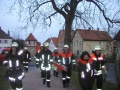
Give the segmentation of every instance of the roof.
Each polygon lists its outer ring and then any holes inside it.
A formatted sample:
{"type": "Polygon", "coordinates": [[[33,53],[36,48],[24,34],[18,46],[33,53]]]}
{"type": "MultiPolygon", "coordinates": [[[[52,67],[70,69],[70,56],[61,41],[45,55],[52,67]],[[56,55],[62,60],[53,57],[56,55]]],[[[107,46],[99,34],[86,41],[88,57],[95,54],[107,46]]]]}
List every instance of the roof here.
{"type": "Polygon", "coordinates": [[[26,40],[31,41],[37,41],[37,40],[33,35],[31,32],[28,37],[27,36],[26,40]]]}
{"type": "Polygon", "coordinates": [[[58,42],[58,38],[54,37],[52,38],[51,38],[55,46],[57,46],[58,42]]]}
{"type": "Polygon", "coordinates": [[[103,41],[112,40],[112,39],[108,34],[108,33],[104,31],[94,30],[88,30],[80,29],[75,30],[78,31],[83,40],[92,40],[97,41],[98,40],[103,41]]]}
{"type": "Polygon", "coordinates": [[[116,35],[115,35],[114,39],[116,40],[120,40],[120,29],[116,35]]]}
{"type": "MultiPolygon", "coordinates": [[[[59,32],[58,39],[60,35],[61,37],[62,35],[62,41],[64,42],[65,30],[60,30],[59,32]]],[[[75,32],[75,30],[71,30],[71,38],[72,40],[75,32]]]]}
{"type": "Polygon", "coordinates": [[[43,43],[47,42],[50,43],[51,38],[49,38],[43,43]]]}
{"type": "Polygon", "coordinates": [[[0,26],[0,39],[12,39],[12,37],[11,37],[2,30],[0,26]]]}

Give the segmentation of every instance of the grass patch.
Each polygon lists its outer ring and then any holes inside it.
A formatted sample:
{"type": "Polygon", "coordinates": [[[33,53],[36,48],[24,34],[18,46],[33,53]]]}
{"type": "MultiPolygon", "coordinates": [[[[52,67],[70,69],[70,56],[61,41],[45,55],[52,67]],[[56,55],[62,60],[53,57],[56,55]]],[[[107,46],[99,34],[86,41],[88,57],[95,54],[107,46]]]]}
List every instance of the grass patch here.
{"type": "MultiPolygon", "coordinates": [[[[72,72],[71,80],[71,84],[72,90],[82,90],[78,80],[78,73],[75,71],[72,72]]],[[[116,84],[115,84],[108,82],[104,82],[103,85],[103,90],[119,90],[116,84]]],[[[96,83],[94,83],[93,88],[92,90],[96,90],[96,83]]]]}
{"type": "Polygon", "coordinates": [[[5,75],[6,67],[2,65],[0,65],[0,90],[8,90],[10,85],[8,81],[5,77],[5,75]]]}

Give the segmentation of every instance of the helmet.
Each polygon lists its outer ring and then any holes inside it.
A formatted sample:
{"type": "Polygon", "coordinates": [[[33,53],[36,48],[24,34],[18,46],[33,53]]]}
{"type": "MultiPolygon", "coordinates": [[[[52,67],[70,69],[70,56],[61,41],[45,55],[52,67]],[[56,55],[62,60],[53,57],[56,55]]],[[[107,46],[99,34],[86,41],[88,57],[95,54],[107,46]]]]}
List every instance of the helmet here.
{"type": "Polygon", "coordinates": [[[59,49],[55,47],[54,50],[58,50],[59,49]]]}
{"type": "Polygon", "coordinates": [[[44,42],[44,45],[45,47],[50,45],[49,44],[47,41],[45,44],[44,42]]]}
{"type": "Polygon", "coordinates": [[[18,47],[18,43],[17,42],[13,42],[11,46],[12,47],[13,46],[18,47]]]}
{"type": "Polygon", "coordinates": [[[66,44],[63,46],[68,48],[70,47],[66,44]]]}
{"type": "Polygon", "coordinates": [[[28,48],[26,47],[23,48],[26,50],[28,50],[28,48]]]}
{"type": "Polygon", "coordinates": [[[100,46],[95,46],[94,50],[101,50],[100,46]]]}

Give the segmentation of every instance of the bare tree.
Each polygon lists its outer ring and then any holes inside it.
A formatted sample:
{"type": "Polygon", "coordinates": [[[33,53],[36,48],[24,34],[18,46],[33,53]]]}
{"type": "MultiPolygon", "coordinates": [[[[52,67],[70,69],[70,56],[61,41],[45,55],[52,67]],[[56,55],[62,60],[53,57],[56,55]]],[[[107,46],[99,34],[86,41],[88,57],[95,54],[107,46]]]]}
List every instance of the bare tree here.
{"type": "Polygon", "coordinates": [[[71,30],[75,27],[81,27],[85,28],[90,27],[94,28],[94,26],[104,25],[102,26],[105,27],[106,27],[107,24],[109,31],[111,27],[116,27],[120,25],[120,16],[119,18],[120,12],[120,4],[119,0],[15,0],[11,8],[12,10],[15,9],[19,9],[19,13],[20,19],[21,17],[23,21],[26,21],[26,26],[25,24],[24,29],[28,28],[30,26],[28,25],[33,25],[33,28],[41,26],[44,28],[51,25],[54,16],[55,19],[56,17],[56,21],[61,21],[61,23],[64,22],[65,28],[65,34],[64,43],[70,45],[71,39],[71,30]],[[22,14],[20,13],[23,12],[22,14]]]}
{"type": "Polygon", "coordinates": [[[119,89],[120,87],[120,41],[118,40],[116,41],[114,42],[116,42],[116,46],[114,54],[115,58],[115,66],[114,64],[115,67],[115,71],[116,79],[119,89]]]}

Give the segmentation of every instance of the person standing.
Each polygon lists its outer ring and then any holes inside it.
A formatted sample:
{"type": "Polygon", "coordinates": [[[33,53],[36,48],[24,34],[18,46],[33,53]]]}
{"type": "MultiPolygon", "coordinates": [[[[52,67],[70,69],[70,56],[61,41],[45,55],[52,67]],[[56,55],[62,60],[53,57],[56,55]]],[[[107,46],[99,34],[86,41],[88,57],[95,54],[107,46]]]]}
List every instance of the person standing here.
{"type": "Polygon", "coordinates": [[[79,82],[81,86],[82,90],[92,90],[92,87],[94,83],[94,64],[92,63],[92,59],[87,51],[84,51],[78,59],[78,74],[79,82]]]}
{"type": "Polygon", "coordinates": [[[18,44],[15,42],[13,42],[11,46],[11,50],[10,51],[6,56],[4,61],[3,64],[7,64],[7,68],[6,75],[7,76],[9,81],[10,81],[11,87],[12,89],[10,90],[23,90],[23,86],[22,81],[23,77],[25,76],[23,71],[21,67],[20,66],[20,59],[18,53],[18,44]]]}
{"type": "Polygon", "coordinates": [[[49,43],[45,42],[47,43],[44,43],[44,48],[40,53],[40,57],[36,57],[36,58],[40,58],[42,61],[41,68],[41,72],[43,79],[43,84],[47,83],[47,87],[50,87],[50,81],[51,73],[50,72],[51,68],[50,61],[54,61],[52,59],[52,52],[48,49],[49,47],[49,43]]]}
{"type": "Polygon", "coordinates": [[[22,58],[23,66],[25,71],[28,72],[28,63],[31,62],[31,56],[30,52],[29,52],[27,47],[23,47],[25,48],[21,50],[18,52],[18,56],[19,54],[22,58]]]}
{"type": "Polygon", "coordinates": [[[69,49],[69,46],[68,45],[64,45],[63,52],[61,53],[62,61],[62,65],[65,67],[62,71],[62,76],[63,84],[63,88],[69,87],[69,84],[72,71],[72,63],[75,63],[74,55],[72,53],[69,49]],[[67,69],[67,70],[66,71],[66,69],[67,69]]]}
{"type": "Polygon", "coordinates": [[[41,52],[43,48],[43,44],[41,44],[41,48],[37,51],[34,57],[34,58],[36,62],[36,66],[37,68],[40,67],[40,69],[41,69],[40,65],[41,67],[42,60],[40,58],[40,52],[41,52]]]}
{"type": "Polygon", "coordinates": [[[36,63],[36,67],[39,68],[40,64],[40,58],[38,58],[40,54],[40,48],[36,53],[34,57],[36,63]]]}
{"type": "MultiPolygon", "coordinates": [[[[61,63],[61,59],[60,56],[61,58],[59,51],[58,53],[58,49],[56,48],[54,48],[54,52],[52,53],[53,59],[54,62],[60,65],[61,63]]],[[[53,71],[53,75],[56,77],[58,77],[58,69],[55,65],[53,69],[55,69],[53,71]]]]}
{"type": "Polygon", "coordinates": [[[97,90],[102,90],[103,82],[102,70],[105,70],[103,71],[108,72],[106,70],[104,58],[103,53],[102,55],[100,46],[95,46],[94,51],[91,55],[91,56],[93,60],[93,62],[95,66],[94,67],[94,73],[96,80],[97,90]]]}

